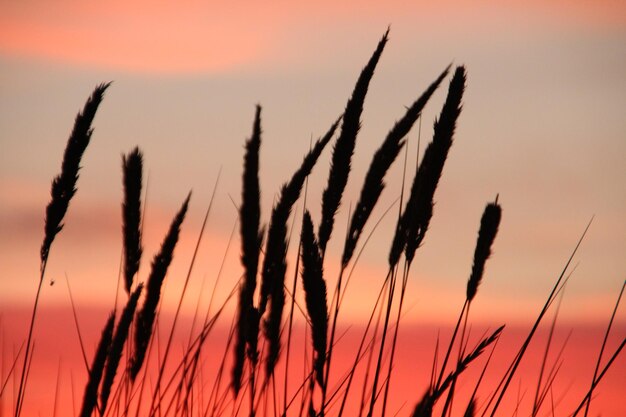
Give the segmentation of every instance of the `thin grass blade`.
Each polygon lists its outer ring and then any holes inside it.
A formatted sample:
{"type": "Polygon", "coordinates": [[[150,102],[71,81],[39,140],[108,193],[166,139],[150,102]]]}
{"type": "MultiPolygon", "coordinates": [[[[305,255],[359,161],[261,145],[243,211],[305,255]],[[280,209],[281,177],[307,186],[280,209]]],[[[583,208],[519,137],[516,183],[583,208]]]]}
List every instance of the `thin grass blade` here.
{"type": "Polygon", "coordinates": [[[80,416],[85,417],[91,416],[93,410],[97,404],[97,394],[106,360],[110,349],[113,333],[113,329],[115,321],[115,314],[111,313],[104,328],[90,369],[88,382],[86,384],[80,416]]]}

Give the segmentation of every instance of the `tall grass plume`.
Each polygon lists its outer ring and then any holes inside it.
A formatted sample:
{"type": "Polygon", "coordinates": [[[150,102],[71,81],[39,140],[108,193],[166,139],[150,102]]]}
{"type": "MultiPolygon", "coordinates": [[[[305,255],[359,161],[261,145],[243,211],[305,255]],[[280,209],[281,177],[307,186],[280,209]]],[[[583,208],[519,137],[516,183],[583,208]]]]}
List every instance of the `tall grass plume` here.
{"type": "Polygon", "coordinates": [[[143,156],[140,150],[136,147],[126,156],[122,156],[124,195],[124,199],[122,207],[123,219],[124,275],[124,287],[128,295],[130,295],[134,277],[138,270],[142,254],[141,231],[141,196],[142,184],[143,156]]]}
{"type": "Polygon", "coordinates": [[[239,298],[236,327],[234,363],[232,373],[232,385],[236,395],[240,391],[246,352],[246,346],[253,349],[251,338],[258,339],[258,315],[253,311],[254,307],[253,298],[256,287],[256,280],[259,255],[262,238],[260,231],[259,151],[261,142],[261,107],[257,105],[252,134],[246,143],[243,170],[242,202],[239,211],[241,243],[241,261],[244,268],[244,277],[239,290],[239,298]],[[256,321],[257,333],[251,331],[255,326],[256,321]]]}
{"type": "Polygon", "coordinates": [[[110,83],[104,83],[97,86],[87,101],[82,111],[77,114],[73,129],[68,140],[63,159],[61,173],[53,179],[51,190],[51,200],[46,208],[45,225],[45,233],[40,252],[42,267],[46,263],[51,245],[56,236],[63,228],[63,220],[69,206],[70,201],[76,192],[76,185],[79,175],[81,159],[90,141],[93,131],[92,124],[99,106],[110,83]]]}
{"type": "Polygon", "coordinates": [[[319,227],[318,236],[322,257],[325,253],[327,243],[331,236],[333,228],[335,215],[340,205],[342,196],[347,183],[351,165],[351,161],[355,146],[356,140],[361,124],[360,118],[363,111],[363,106],[370,82],[388,39],[389,30],[388,29],[379,42],[367,65],[363,69],[354,88],[351,98],[347,102],[342,121],[341,131],[333,149],[331,164],[327,186],[322,195],[322,217],[319,227]]]}
{"type": "Polygon", "coordinates": [[[452,143],[457,121],[462,107],[461,103],[465,87],[466,75],[464,66],[458,66],[450,83],[447,96],[439,118],[434,124],[433,140],[427,147],[412,186],[410,199],[414,199],[404,212],[411,217],[407,222],[405,257],[410,263],[413,259],[417,248],[421,245],[429,226],[433,211],[434,201],[434,195],[446,160],[452,143]]]}
{"type": "Polygon", "coordinates": [[[319,246],[314,234],[313,224],[309,212],[306,211],[303,219],[302,234],[302,278],[307,311],[310,319],[313,345],[315,353],[314,367],[316,380],[322,388],[324,385],[324,375],[323,377],[327,346],[328,312],[326,284],[323,275],[323,262],[321,258],[319,246]]]}
{"type": "Polygon", "coordinates": [[[479,285],[482,279],[485,264],[491,253],[491,249],[497,233],[501,218],[502,210],[496,199],[493,203],[489,203],[485,208],[482,217],[475,250],[471,274],[467,284],[466,297],[469,303],[474,299],[479,285]]]}
{"type": "Polygon", "coordinates": [[[264,322],[264,332],[269,345],[266,361],[266,372],[267,378],[272,374],[280,352],[280,330],[285,297],[284,290],[284,282],[286,270],[287,232],[287,223],[292,207],[298,199],[305,180],[316,163],[321,153],[332,137],[338,125],[338,121],[333,124],[325,135],[316,142],[312,149],[305,157],[300,167],[293,175],[289,182],[283,186],[278,202],[273,209],[270,222],[262,272],[261,299],[259,310],[260,316],[264,314],[269,299],[270,305],[269,313],[264,322]]]}
{"type": "Polygon", "coordinates": [[[144,361],[149,342],[151,338],[158,304],[161,296],[161,291],[162,285],[173,257],[174,250],[178,240],[181,226],[187,211],[191,193],[189,193],[178,212],[171,223],[169,230],[161,246],[160,252],[154,258],[152,264],[152,269],[146,285],[146,295],[141,309],[137,314],[135,322],[135,334],[134,354],[130,362],[129,369],[131,379],[134,380],[138,374],[144,361]]]}

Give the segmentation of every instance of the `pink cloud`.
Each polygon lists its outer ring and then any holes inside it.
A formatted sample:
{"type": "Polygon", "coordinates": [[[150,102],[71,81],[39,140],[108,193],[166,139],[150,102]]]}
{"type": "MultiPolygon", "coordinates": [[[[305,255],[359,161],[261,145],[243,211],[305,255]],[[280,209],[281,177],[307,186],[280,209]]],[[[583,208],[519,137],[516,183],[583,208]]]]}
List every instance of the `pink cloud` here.
{"type": "Polygon", "coordinates": [[[454,26],[485,27],[475,23],[490,21],[498,27],[515,16],[532,16],[544,23],[551,22],[555,27],[563,24],[581,27],[623,27],[626,22],[626,8],[623,2],[607,0],[592,2],[515,2],[493,7],[485,1],[463,4],[448,1],[440,2],[338,2],[321,1],[308,4],[277,2],[270,4],[251,2],[185,2],[184,7],[177,3],[140,1],[130,2],[115,1],[96,3],[67,0],[60,2],[27,1],[4,3],[0,15],[0,53],[11,56],[41,59],[64,64],[145,73],[176,73],[223,72],[285,54],[284,46],[294,48],[293,37],[301,38],[315,28],[343,28],[347,30],[355,25],[381,24],[380,32],[386,24],[400,24],[408,19],[418,19],[420,30],[443,19],[455,22],[454,26]]]}

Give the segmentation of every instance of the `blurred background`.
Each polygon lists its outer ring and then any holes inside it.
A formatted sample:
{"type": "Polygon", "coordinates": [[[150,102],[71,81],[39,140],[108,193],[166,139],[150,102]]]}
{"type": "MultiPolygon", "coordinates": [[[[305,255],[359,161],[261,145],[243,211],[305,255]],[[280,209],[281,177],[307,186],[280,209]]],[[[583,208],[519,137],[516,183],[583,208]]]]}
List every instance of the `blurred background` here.
{"type": "MultiPolygon", "coordinates": [[[[76,114],[98,82],[113,81],[95,119],[93,139],[83,159],[77,193],[51,251],[41,308],[67,314],[69,281],[79,311],[98,311],[96,324],[114,304],[121,251],[121,156],[137,145],[144,151],[147,191],[142,281],[171,219],[189,190],[193,190],[191,205],[165,290],[164,309],[169,312],[177,301],[203,217],[219,174],[215,198],[184,313],[191,317],[197,304],[206,309],[224,260],[215,298],[222,302],[241,276],[236,205],[240,202],[243,146],[251,131],[255,104],[262,104],[261,190],[263,219],[266,223],[281,184],[291,177],[313,140],[323,134],[344,108],[358,75],[389,25],[390,39],[371,83],[353,161],[353,168],[326,261],[327,280],[334,282],[350,206],[355,204],[371,156],[395,121],[449,63],[468,67],[467,89],[455,139],[438,191],[433,222],[414,264],[406,302],[407,323],[450,325],[462,305],[482,209],[499,194],[504,218],[472,312],[473,320],[484,325],[527,324],[536,316],[590,218],[595,219],[573,263],[576,267],[566,289],[559,319],[567,326],[605,326],[626,275],[626,3],[618,1],[513,1],[504,3],[435,1],[256,2],[186,2],[184,6],[162,1],[54,2],[25,0],[0,2],[0,314],[7,323],[7,347],[24,337],[26,318],[36,291],[44,215],[52,178],[58,174],[66,141],[76,114]]],[[[397,211],[391,210],[375,231],[356,266],[345,300],[344,325],[363,323],[386,272],[386,259],[397,211]]],[[[421,126],[409,135],[407,174],[413,177],[419,136],[423,150],[445,97],[447,80],[425,109],[421,126]]],[[[307,204],[317,222],[329,166],[330,146],[324,153],[309,180],[307,204]]],[[[402,192],[402,157],[391,168],[383,196],[369,223],[368,233],[402,192]]],[[[618,313],[617,335],[626,332],[624,309],[618,313]]],[[[68,323],[56,329],[74,340],[76,331],[68,323]]],[[[294,231],[298,233],[303,201],[298,202],[294,231]]],[[[291,247],[288,277],[292,277],[296,251],[291,247]]],[[[615,381],[617,391],[626,387],[624,376],[615,381]]]]}

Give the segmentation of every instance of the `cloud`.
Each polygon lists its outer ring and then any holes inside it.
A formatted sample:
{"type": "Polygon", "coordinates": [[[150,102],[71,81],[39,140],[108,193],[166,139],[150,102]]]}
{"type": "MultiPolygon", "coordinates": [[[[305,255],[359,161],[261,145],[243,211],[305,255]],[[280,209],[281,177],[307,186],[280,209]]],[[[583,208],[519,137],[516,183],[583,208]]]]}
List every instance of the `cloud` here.
{"type": "Polygon", "coordinates": [[[166,73],[184,73],[224,71],[237,67],[256,58],[264,52],[272,37],[271,20],[263,20],[263,26],[253,19],[255,15],[252,10],[239,16],[237,8],[221,5],[211,5],[192,2],[188,7],[182,8],[175,3],[122,2],[92,3],[65,1],[60,4],[47,2],[8,5],[0,20],[3,34],[0,38],[0,51],[7,55],[48,60],[65,64],[135,72],[166,73]]]}
{"type": "Polygon", "coordinates": [[[494,6],[485,1],[460,4],[449,1],[437,2],[360,2],[352,1],[337,3],[324,0],[307,4],[296,2],[214,2],[188,1],[182,7],[176,2],[150,1],[127,2],[116,0],[106,2],[54,1],[25,0],[18,2],[5,2],[0,8],[0,55],[43,60],[71,66],[117,70],[136,73],[167,74],[218,72],[231,71],[262,60],[270,61],[292,53],[308,41],[311,31],[338,29],[349,31],[356,26],[375,25],[397,24],[404,22],[420,23],[412,30],[423,30],[425,26],[436,30],[439,22],[453,22],[456,28],[471,27],[473,33],[488,22],[499,27],[512,19],[525,20],[530,16],[552,27],[570,25],[602,28],[613,27],[624,28],[626,14],[616,12],[626,8],[623,3],[609,0],[590,2],[514,2],[494,6]]]}

